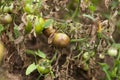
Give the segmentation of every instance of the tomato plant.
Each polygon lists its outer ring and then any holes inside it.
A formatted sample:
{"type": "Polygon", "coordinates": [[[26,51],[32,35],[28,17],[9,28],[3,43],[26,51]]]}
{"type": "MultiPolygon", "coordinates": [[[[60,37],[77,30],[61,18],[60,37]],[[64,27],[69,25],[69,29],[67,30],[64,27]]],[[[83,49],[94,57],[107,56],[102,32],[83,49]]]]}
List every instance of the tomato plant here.
{"type": "Polygon", "coordinates": [[[39,50],[36,52],[35,52],[31,50],[27,50],[27,53],[30,54],[40,57],[40,58],[42,58],[37,61],[35,62],[37,63],[34,63],[30,64],[26,70],[26,75],[28,75],[35,70],[37,70],[40,74],[41,75],[45,75],[51,73],[52,71],[51,61],[50,60],[46,58],[46,56],[43,52],[39,50]]]}

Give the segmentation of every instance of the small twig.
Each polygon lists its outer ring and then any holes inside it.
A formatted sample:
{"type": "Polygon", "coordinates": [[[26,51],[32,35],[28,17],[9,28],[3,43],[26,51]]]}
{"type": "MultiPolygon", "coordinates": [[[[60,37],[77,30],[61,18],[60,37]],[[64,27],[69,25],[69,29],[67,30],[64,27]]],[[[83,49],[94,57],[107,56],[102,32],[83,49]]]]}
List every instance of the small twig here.
{"type": "Polygon", "coordinates": [[[25,12],[21,18],[22,22],[26,25],[27,25],[27,23],[25,19],[26,15],[26,14],[25,12]]]}
{"type": "Polygon", "coordinates": [[[55,65],[56,69],[56,73],[55,77],[58,77],[59,75],[59,67],[58,63],[61,56],[61,53],[57,50],[56,49],[58,56],[59,57],[57,57],[55,65]],[[58,54],[58,52],[59,52],[59,53],[58,54]],[[57,76],[57,74],[58,74],[58,75],[57,76]]]}

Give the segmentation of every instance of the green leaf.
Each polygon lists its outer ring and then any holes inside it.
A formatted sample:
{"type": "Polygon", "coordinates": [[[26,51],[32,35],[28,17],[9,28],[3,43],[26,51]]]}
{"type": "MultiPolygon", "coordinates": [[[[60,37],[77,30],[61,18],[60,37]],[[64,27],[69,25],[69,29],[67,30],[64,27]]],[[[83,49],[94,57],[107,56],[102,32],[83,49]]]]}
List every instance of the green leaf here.
{"type": "Polygon", "coordinates": [[[15,26],[14,29],[14,33],[16,38],[18,38],[20,34],[18,30],[18,26],[15,26]]]}
{"type": "Polygon", "coordinates": [[[97,5],[99,4],[101,0],[91,0],[92,4],[97,5]]]}
{"type": "Polygon", "coordinates": [[[94,21],[95,21],[95,18],[93,16],[85,14],[83,14],[83,17],[89,18],[90,19],[94,21]]]}
{"type": "Polygon", "coordinates": [[[96,10],[96,6],[90,5],[92,6],[87,7],[91,10],[90,11],[94,12],[96,10]]]}
{"type": "Polygon", "coordinates": [[[116,67],[111,71],[111,75],[110,73],[111,77],[115,78],[117,75],[118,68],[116,67]]]}
{"type": "Polygon", "coordinates": [[[120,9],[118,12],[118,15],[120,15],[120,9]]]}
{"type": "Polygon", "coordinates": [[[53,79],[54,77],[55,79],[55,75],[53,71],[51,69],[50,73],[53,79]]]}
{"type": "Polygon", "coordinates": [[[79,39],[72,39],[69,41],[73,43],[76,42],[81,42],[86,41],[86,38],[83,38],[79,39]]]}
{"type": "Polygon", "coordinates": [[[72,15],[72,19],[74,19],[78,16],[79,12],[79,10],[80,0],[78,0],[78,2],[75,10],[73,14],[72,15]]]}
{"type": "Polygon", "coordinates": [[[44,28],[48,28],[50,25],[51,24],[53,23],[53,19],[49,19],[46,21],[45,22],[43,26],[44,28]]]}
{"type": "Polygon", "coordinates": [[[117,69],[117,75],[119,75],[120,77],[120,63],[119,59],[114,61],[114,65],[113,69],[117,67],[118,71],[117,69]]]}
{"type": "Polygon", "coordinates": [[[25,32],[26,34],[31,32],[32,28],[32,22],[30,21],[29,20],[25,28],[25,32]]]}
{"type": "Polygon", "coordinates": [[[105,63],[99,63],[101,67],[107,70],[109,69],[109,65],[105,63]]]}
{"type": "Polygon", "coordinates": [[[51,60],[49,61],[52,62],[57,59],[57,54],[58,54],[56,50],[55,53],[51,60]]]}
{"type": "Polygon", "coordinates": [[[46,54],[39,50],[37,51],[39,52],[35,52],[35,54],[42,58],[46,58],[46,54]]]}
{"type": "Polygon", "coordinates": [[[118,43],[114,43],[112,46],[116,48],[119,48],[120,50],[120,44],[118,43]]]}
{"type": "Polygon", "coordinates": [[[111,77],[109,70],[109,68],[110,68],[108,64],[104,63],[99,63],[102,68],[103,71],[105,72],[107,80],[112,80],[111,77]]]}
{"type": "Polygon", "coordinates": [[[29,54],[35,55],[35,51],[31,50],[27,50],[25,51],[28,55],[29,54]]]}
{"type": "Polygon", "coordinates": [[[104,13],[102,14],[105,18],[110,19],[110,16],[112,16],[108,13],[104,13]]]}
{"type": "Polygon", "coordinates": [[[0,36],[2,32],[4,29],[4,27],[1,23],[0,26],[0,36]]]}
{"type": "Polygon", "coordinates": [[[113,9],[119,6],[119,1],[117,0],[114,1],[114,0],[111,2],[111,8],[113,9]]]}
{"type": "Polygon", "coordinates": [[[33,71],[37,69],[37,65],[34,64],[36,63],[32,63],[31,66],[30,64],[26,70],[26,75],[28,75],[33,72],[33,71]]]}

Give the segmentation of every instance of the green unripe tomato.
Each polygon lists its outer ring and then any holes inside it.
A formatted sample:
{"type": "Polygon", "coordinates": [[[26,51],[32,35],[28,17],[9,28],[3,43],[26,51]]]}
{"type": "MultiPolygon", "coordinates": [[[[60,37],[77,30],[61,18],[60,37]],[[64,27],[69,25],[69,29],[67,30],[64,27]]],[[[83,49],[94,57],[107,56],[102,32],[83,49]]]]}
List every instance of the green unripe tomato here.
{"type": "Polygon", "coordinates": [[[38,66],[38,68],[37,69],[40,74],[48,74],[50,72],[50,68],[48,67],[42,66],[38,66]]]}
{"type": "Polygon", "coordinates": [[[41,59],[41,61],[40,59],[38,63],[39,65],[37,68],[38,72],[41,74],[48,74],[49,73],[51,69],[51,65],[49,60],[47,59],[41,59]]]}
{"type": "Polygon", "coordinates": [[[10,12],[10,8],[6,6],[3,8],[3,12],[8,13],[6,12],[10,12]]]}
{"type": "Polygon", "coordinates": [[[104,59],[105,57],[105,55],[103,54],[99,54],[99,58],[101,59],[104,59]]]}
{"type": "Polygon", "coordinates": [[[12,12],[14,8],[14,6],[12,2],[11,5],[9,7],[9,11],[12,12]]]}
{"type": "Polygon", "coordinates": [[[32,4],[27,4],[29,3],[25,4],[24,8],[23,9],[25,12],[30,13],[34,13],[34,8],[32,4]]]}
{"type": "Polygon", "coordinates": [[[12,16],[10,14],[6,14],[6,17],[5,15],[4,19],[6,22],[7,23],[11,23],[12,21],[12,16]]]}
{"type": "Polygon", "coordinates": [[[0,8],[0,12],[4,13],[2,12],[7,13],[10,11],[10,8],[7,6],[1,6],[0,8]]]}
{"type": "Polygon", "coordinates": [[[8,13],[13,11],[14,5],[13,7],[13,3],[12,3],[9,5],[1,6],[0,8],[0,12],[8,13]]]}
{"type": "Polygon", "coordinates": [[[0,23],[7,24],[11,23],[12,21],[12,16],[9,14],[4,14],[6,15],[1,15],[0,18],[0,23]]]}
{"type": "Polygon", "coordinates": [[[35,33],[39,35],[40,34],[41,34],[44,28],[44,26],[43,26],[45,22],[43,18],[36,18],[34,26],[35,33]]]}
{"type": "Polygon", "coordinates": [[[86,63],[84,63],[83,68],[83,70],[88,71],[89,69],[89,65],[86,63]]]}
{"type": "Polygon", "coordinates": [[[112,57],[117,56],[118,52],[116,48],[111,47],[111,48],[108,49],[107,54],[110,56],[114,56],[112,57]]]}
{"type": "Polygon", "coordinates": [[[82,57],[83,57],[84,60],[88,60],[90,57],[89,53],[87,52],[85,52],[82,57]]]}

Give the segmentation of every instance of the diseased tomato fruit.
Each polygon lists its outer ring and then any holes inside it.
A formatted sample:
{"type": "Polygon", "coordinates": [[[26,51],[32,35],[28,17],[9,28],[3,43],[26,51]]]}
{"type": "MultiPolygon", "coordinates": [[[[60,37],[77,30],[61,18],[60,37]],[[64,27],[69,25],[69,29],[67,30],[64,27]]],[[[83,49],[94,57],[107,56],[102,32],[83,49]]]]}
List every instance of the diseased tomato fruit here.
{"type": "Polygon", "coordinates": [[[70,40],[70,38],[64,33],[55,33],[53,39],[52,43],[54,43],[52,44],[58,47],[65,47],[69,44],[70,40]]]}
{"type": "Polygon", "coordinates": [[[7,24],[11,23],[12,21],[12,16],[9,14],[4,14],[6,15],[1,15],[0,18],[0,23],[7,24]]]}
{"type": "Polygon", "coordinates": [[[44,29],[43,32],[47,37],[48,37],[55,32],[55,28],[54,30],[53,26],[49,26],[49,27],[44,29]]]}
{"type": "Polygon", "coordinates": [[[49,60],[47,59],[41,59],[41,61],[40,59],[38,63],[39,65],[37,68],[38,72],[41,74],[48,74],[49,73],[51,69],[51,65],[49,60]]]}
{"type": "Polygon", "coordinates": [[[43,18],[36,18],[34,26],[35,33],[39,35],[40,34],[41,34],[44,28],[44,26],[43,26],[45,22],[43,18]]]}
{"type": "Polygon", "coordinates": [[[1,64],[4,54],[4,47],[2,42],[0,40],[0,64],[1,64]]]}

